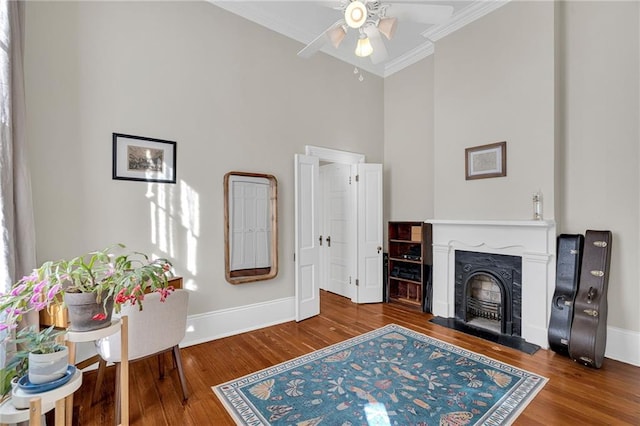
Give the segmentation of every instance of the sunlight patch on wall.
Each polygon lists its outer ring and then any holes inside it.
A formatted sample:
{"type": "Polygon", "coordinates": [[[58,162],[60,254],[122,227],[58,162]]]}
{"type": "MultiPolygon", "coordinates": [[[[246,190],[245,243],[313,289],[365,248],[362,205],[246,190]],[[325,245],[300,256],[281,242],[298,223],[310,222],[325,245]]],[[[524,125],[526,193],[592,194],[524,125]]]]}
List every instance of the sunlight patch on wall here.
{"type": "MultiPolygon", "coordinates": [[[[172,185],[153,183],[148,184],[145,196],[149,201],[150,227],[150,241],[162,253],[161,257],[167,257],[180,264],[174,264],[174,268],[180,269],[185,268],[192,275],[197,275],[198,243],[200,228],[200,200],[198,192],[184,181],[180,181],[178,185],[172,185]],[[178,248],[179,253],[176,253],[176,243],[178,248]],[[176,259],[177,255],[181,259],[176,259]]],[[[197,290],[197,286],[193,280],[185,277],[186,283],[185,288],[192,290],[197,290]]]]}
{"type": "Polygon", "coordinates": [[[180,212],[181,224],[187,231],[186,237],[187,251],[186,266],[188,271],[193,275],[197,275],[197,252],[198,240],[200,229],[200,217],[199,194],[185,182],[180,180],[180,212]]]}
{"type": "Polygon", "coordinates": [[[156,184],[149,183],[146,195],[150,200],[150,208],[151,242],[163,253],[171,258],[175,257],[174,228],[175,222],[169,211],[170,206],[171,188],[166,185],[156,184]]]}
{"type": "Polygon", "coordinates": [[[198,285],[196,283],[193,279],[187,279],[184,285],[184,288],[188,290],[195,291],[199,290],[198,289],[198,285]]]}

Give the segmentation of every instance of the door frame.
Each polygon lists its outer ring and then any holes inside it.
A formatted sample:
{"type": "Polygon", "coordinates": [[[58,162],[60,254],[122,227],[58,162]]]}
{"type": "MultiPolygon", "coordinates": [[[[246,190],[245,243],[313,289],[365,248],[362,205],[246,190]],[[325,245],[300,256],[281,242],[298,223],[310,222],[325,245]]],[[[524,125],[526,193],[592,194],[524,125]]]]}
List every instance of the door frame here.
{"type": "MultiPolygon", "coordinates": [[[[310,145],[305,145],[305,155],[317,157],[319,161],[351,165],[351,176],[355,175],[356,171],[355,169],[357,164],[364,164],[366,161],[365,155],[357,153],[310,145]]],[[[358,253],[358,249],[357,228],[354,228],[352,236],[352,248],[351,259],[355,263],[349,266],[353,271],[357,271],[358,253]]],[[[357,209],[353,209],[351,213],[353,223],[357,224],[358,214],[357,209]]],[[[353,289],[350,299],[355,303],[357,300],[357,289],[353,289]]],[[[351,192],[352,199],[357,198],[357,188],[353,186],[351,192]]],[[[352,284],[355,286],[355,282],[352,284]]]]}
{"type": "Polygon", "coordinates": [[[305,155],[318,157],[320,162],[321,161],[346,164],[356,164],[365,162],[365,155],[361,154],[321,147],[310,145],[305,145],[305,155]]]}

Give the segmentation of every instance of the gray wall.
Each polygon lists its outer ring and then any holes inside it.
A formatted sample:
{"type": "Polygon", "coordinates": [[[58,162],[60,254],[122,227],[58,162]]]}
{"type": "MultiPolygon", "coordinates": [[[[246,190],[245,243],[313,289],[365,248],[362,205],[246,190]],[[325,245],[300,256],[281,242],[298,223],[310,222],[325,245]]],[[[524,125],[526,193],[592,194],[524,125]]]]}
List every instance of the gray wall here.
{"type": "MultiPolygon", "coordinates": [[[[424,167],[412,167],[411,177],[397,180],[395,163],[388,183],[389,219],[531,219],[531,193],[539,188],[544,194],[544,217],[558,222],[558,233],[583,233],[588,229],[610,229],[614,239],[609,290],[609,326],[619,330],[620,346],[626,346],[631,358],[639,360],[640,303],[639,276],[640,239],[639,114],[640,9],[638,2],[591,2],[569,1],[554,5],[550,2],[513,2],[436,43],[435,55],[385,80],[385,160],[399,161],[403,153],[393,153],[394,135],[389,129],[402,128],[403,139],[420,141],[425,133],[424,124],[432,121],[435,134],[434,154],[427,149],[424,167]],[[505,140],[508,146],[507,177],[474,181],[464,181],[464,147],[505,140]],[[435,92],[433,103],[420,104],[410,97],[407,103],[423,110],[410,116],[423,118],[414,122],[402,119],[403,107],[395,95],[410,87],[416,94],[435,92]],[[433,214],[427,207],[417,212],[414,193],[403,190],[409,180],[422,183],[423,205],[433,205],[433,214]],[[411,211],[415,217],[404,217],[403,211],[411,211]],[[435,63],[434,73],[424,72],[432,67],[435,63]]],[[[425,149],[421,142],[416,142],[418,153],[425,149]]]]}
{"type": "Polygon", "coordinates": [[[385,217],[393,221],[414,220],[433,217],[434,205],[433,193],[434,181],[434,116],[433,112],[434,60],[433,55],[384,79],[384,100],[385,136],[384,155],[385,217]]]}
{"type": "Polygon", "coordinates": [[[184,276],[186,285],[196,292],[190,303],[190,315],[289,297],[294,295],[293,250],[293,156],[308,144],[362,153],[372,162],[383,162],[383,80],[368,74],[362,83],[352,73],[352,67],[320,53],[308,61],[295,56],[302,45],[204,2],[27,2],[26,31],[26,86],[28,110],[28,132],[36,222],[38,261],[75,255],[121,242],[133,249],[173,258],[177,274],[184,276]],[[232,286],[224,280],[223,231],[223,175],[232,170],[275,174],[279,184],[280,268],[278,277],[272,281],[232,286]],[[177,141],[177,185],[111,180],[112,131],[177,141]]]}
{"type": "Polygon", "coordinates": [[[544,192],[544,218],[556,218],[560,232],[584,232],[587,228],[613,230],[614,242],[609,298],[609,325],[636,336],[640,330],[638,277],[640,258],[638,147],[639,133],[639,8],[637,2],[512,2],[436,43],[436,54],[382,81],[370,75],[360,84],[353,76],[352,67],[321,54],[305,61],[294,56],[301,45],[205,3],[177,2],[27,2],[26,56],[28,124],[39,260],[72,255],[118,242],[175,259],[177,271],[198,294],[192,300],[191,315],[293,296],[293,155],[309,144],[364,153],[370,162],[385,162],[385,219],[530,219],[532,191],[544,192]],[[281,273],[274,281],[232,287],[224,281],[223,246],[222,176],[230,169],[271,173],[279,179],[281,273]],[[122,132],[178,141],[178,185],[159,185],[111,180],[111,132],[122,132]],[[464,148],[502,140],[508,143],[508,177],[465,182],[464,178],[464,148]]]}
{"type": "Polygon", "coordinates": [[[532,194],[541,189],[544,199],[544,218],[554,219],[554,9],[553,2],[515,2],[506,5],[437,42],[435,57],[435,155],[434,218],[439,219],[530,219],[532,215],[532,194]],[[464,169],[465,148],[488,144],[502,141],[507,141],[507,177],[466,181],[464,169]]]}
{"type": "Polygon", "coordinates": [[[639,19],[640,9],[638,2],[561,2],[558,16],[562,24],[559,40],[562,61],[558,78],[560,114],[559,145],[562,158],[558,182],[562,206],[558,211],[561,232],[582,233],[587,229],[607,229],[613,232],[611,271],[609,286],[609,324],[627,330],[640,331],[640,287],[639,271],[640,215],[639,147],[640,139],[639,115],[640,87],[640,31],[639,19]]]}

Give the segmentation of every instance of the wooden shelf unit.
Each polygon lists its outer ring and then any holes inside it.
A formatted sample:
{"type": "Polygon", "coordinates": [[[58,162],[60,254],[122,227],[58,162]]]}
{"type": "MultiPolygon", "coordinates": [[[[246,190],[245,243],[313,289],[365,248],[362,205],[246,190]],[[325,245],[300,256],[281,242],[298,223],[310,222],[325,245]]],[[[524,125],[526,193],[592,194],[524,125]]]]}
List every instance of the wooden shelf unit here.
{"type": "Polygon", "coordinates": [[[388,254],[387,303],[398,303],[413,309],[418,309],[424,311],[430,311],[431,290],[432,244],[432,229],[431,224],[420,222],[397,222],[393,221],[388,223],[388,254]]]}

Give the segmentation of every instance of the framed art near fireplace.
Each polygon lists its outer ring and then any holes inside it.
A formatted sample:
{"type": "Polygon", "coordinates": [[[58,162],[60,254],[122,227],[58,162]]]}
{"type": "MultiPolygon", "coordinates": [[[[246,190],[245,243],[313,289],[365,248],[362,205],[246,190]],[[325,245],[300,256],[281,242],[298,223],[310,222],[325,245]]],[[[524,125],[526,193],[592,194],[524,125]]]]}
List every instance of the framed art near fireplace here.
{"type": "Polygon", "coordinates": [[[506,176],[506,141],[496,143],[473,147],[465,149],[465,174],[466,180],[470,180],[506,176]]]}

